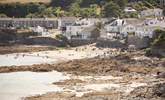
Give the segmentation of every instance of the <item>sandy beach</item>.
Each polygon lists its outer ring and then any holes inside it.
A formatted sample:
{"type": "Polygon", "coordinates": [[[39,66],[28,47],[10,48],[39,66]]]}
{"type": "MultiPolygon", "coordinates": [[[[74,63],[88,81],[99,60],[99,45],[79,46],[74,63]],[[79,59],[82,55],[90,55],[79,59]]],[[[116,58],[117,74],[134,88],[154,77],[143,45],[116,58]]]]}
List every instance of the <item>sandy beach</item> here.
{"type": "Polygon", "coordinates": [[[1,59],[0,66],[18,66],[25,65],[42,64],[50,64],[57,63],[62,61],[66,61],[70,60],[77,59],[92,58],[98,56],[102,56],[106,54],[104,53],[110,52],[110,50],[105,48],[106,49],[101,49],[94,47],[87,46],[83,46],[81,47],[73,48],[63,49],[63,48],[55,50],[49,51],[32,52],[22,53],[16,53],[0,55],[0,61],[1,59]]]}

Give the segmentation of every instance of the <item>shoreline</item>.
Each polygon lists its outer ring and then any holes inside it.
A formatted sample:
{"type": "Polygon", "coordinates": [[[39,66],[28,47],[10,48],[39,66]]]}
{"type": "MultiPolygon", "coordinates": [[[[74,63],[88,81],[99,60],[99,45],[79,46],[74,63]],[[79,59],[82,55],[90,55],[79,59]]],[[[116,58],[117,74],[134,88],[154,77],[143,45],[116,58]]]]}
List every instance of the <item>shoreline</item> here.
{"type": "Polygon", "coordinates": [[[96,58],[98,57],[92,58],[74,59],[66,61],[59,61],[55,63],[51,64],[37,64],[31,65],[13,66],[9,66],[11,67],[5,66],[1,66],[0,69],[0,73],[16,72],[20,71],[24,71],[41,72],[47,72],[55,70],[61,72],[71,72],[77,74],[83,74],[87,73],[96,74],[107,74],[111,72],[112,71],[117,71],[125,73],[130,72],[141,73],[145,74],[152,73],[160,72],[164,72],[165,70],[164,64],[165,64],[164,60],[156,61],[152,62],[152,60],[148,60],[138,61],[132,59],[127,56],[125,56],[121,55],[121,56],[106,58],[96,58]]]}
{"type": "Polygon", "coordinates": [[[19,53],[34,52],[46,51],[50,50],[54,50],[58,48],[58,47],[53,46],[49,46],[35,45],[14,45],[12,46],[0,46],[0,54],[2,55],[6,54],[19,53]]]}
{"type": "MultiPolygon", "coordinates": [[[[59,86],[65,90],[61,92],[51,92],[40,95],[30,96],[22,99],[29,100],[54,100],[52,99],[61,100],[96,100],[94,99],[108,100],[110,99],[115,100],[121,98],[124,100],[131,99],[135,99],[137,98],[149,100],[152,98],[159,100],[163,99],[163,96],[159,96],[155,93],[155,89],[159,91],[159,87],[164,87],[165,82],[164,78],[157,78],[156,72],[165,73],[165,64],[164,59],[159,59],[151,57],[145,57],[143,51],[136,51],[134,52],[130,52],[118,54],[114,56],[108,56],[104,55],[91,57],[92,58],[81,57],[81,55],[79,59],[70,59],[57,62],[53,64],[37,64],[31,65],[13,66],[7,67],[9,66],[0,66],[0,73],[24,72],[28,71],[33,72],[47,72],[56,71],[69,74],[72,78],[58,82],[53,82],[51,85],[59,86]],[[147,94],[145,97],[139,95],[144,95],[147,94]],[[120,76],[122,78],[116,78],[120,76]],[[147,90],[150,91],[143,92],[147,90]],[[100,76],[101,78],[97,77],[100,76]],[[92,88],[97,87],[99,88],[92,88]]],[[[82,47],[74,48],[73,51],[79,53],[77,54],[84,52],[82,47]],[[75,50],[80,49],[80,52],[75,50]]],[[[73,58],[72,56],[68,56],[69,58],[73,58]]],[[[89,49],[86,51],[91,52],[89,49]]],[[[85,53],[87,57],[89,55],[85,53]]],[[[65,53],[65,49],[63,52],[65,53]]],[[[51,56],[53,56],[51,52],[51,56]]],[[[66,56],[67,54],[63,54],[66,56]]]]}

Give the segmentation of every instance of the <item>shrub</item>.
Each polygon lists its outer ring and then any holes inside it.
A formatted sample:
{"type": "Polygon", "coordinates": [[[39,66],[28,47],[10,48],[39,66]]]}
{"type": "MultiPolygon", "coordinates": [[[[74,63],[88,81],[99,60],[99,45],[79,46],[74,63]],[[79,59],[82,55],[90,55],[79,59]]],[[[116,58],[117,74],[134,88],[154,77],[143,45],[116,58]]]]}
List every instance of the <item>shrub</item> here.
{"type": "Polygon", "coordinates": [[[68,41],[67,37],[63,36],[65,35],[59,34],[55,36],[57,37],[56,38],[57,40],[61,40],[65,42],[69,42],[68,41]]]}
{"type": "Polygon", "coordinates": [[[150,56],[151,54],[151,48],[148,48],[145,50],[146,54],[145,52],[146,56],[150,56]]]}

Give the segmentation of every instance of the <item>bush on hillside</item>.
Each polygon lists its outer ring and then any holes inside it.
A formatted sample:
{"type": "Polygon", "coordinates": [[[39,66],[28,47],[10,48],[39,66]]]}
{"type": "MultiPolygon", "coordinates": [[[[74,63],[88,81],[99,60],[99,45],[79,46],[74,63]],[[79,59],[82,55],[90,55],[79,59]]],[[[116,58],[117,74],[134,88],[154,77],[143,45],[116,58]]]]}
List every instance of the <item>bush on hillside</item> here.
{"type": "Polygon", "coordinates": [[[159,30],[155,30],[153,37],[152,44],[151,42],[151,47],[150,48],[146,50],[146,55],[149,56],[150,56],[165,57],[165,30],[161,30],[157,29],[159,30]]]}
{"type": "Polygon", "coordinates": [[[65,35],[59,34],[55,36],[57,37],[56,38],[57,40],[61,40],[65,42],[69,42],[68,41],[67,37],[63,36],[65,35]]]}

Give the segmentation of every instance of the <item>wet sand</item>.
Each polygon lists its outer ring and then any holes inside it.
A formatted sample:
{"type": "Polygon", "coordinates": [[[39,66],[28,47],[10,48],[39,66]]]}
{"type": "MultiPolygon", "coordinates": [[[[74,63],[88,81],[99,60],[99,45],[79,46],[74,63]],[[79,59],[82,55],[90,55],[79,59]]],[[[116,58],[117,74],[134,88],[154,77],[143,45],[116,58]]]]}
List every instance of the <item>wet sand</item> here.
{"type": "Polygon", "coordinates": [[[56,92],[61,91],[63,90],[59,87],[52,84],[54,82],[58,82],[67,79],[69,79],[69,76],[63,75],[63,73],[57,72],[56,71],[44,73],[28,72],[28,71],[26,72],[20,72],[6,73],[0,74],[0,81],[1,79],[0,86],[0,99],[3,100],[21,100],[21,98],[26,97],[31,95],[32,96],[40,94],[43,94],[49,92],[56,92]]]}
{"type": "Polygon", "coordinates": [[[77,59],[92,58],[98,56],[102,56],[109,50],[107,49],[100,49],[88,46],[88,47],[85,48],[85,47],[70,48],[66,49],[60,49],[49,51],[32,52],[22,53],[16,53],[0,55],[0,66],[18,66],[25,65],[42,64],[50,64],[57,63],[62,61],[66,61],[70,60],[77,59]]]}
{"type": "Polygon", "coordinates": [[[47,93],[43,95],[39,95],[30,97],[28,97],[24,100],[122,100],[132,100],[136,99],[141,100],[163,100],[163,96],[160,96],[156,94],[156,90],[158,90],[158,88],[156,86],[160,84],[165,84],[165,80],[163,79],[157,79],[155,76],[151,75],[145,75],[129,73],[124,75],[124,74],[119,78],[117,78],[113,77],[114,78],[105,79],[102,77],[110,77],[112,76],[103,76],[99,78],[96,78],[96,76],[74,76],[67,80],[63,80],[62,82],[55,82],[54,84],[62,88],[63,88],[63,92],[55,92],[47,93]]]}

